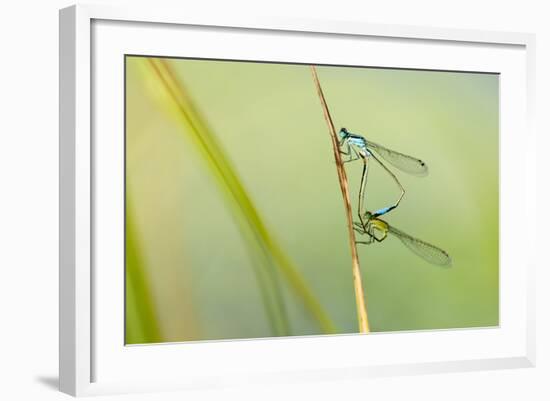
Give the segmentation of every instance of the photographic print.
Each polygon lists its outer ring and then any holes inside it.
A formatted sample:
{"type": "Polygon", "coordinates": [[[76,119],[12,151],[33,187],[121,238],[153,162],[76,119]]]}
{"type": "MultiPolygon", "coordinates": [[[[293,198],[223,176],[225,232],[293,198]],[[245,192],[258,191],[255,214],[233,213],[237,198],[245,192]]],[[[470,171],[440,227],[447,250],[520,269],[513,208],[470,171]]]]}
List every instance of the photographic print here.
{"type": "Polygon", "coordinates": [[[173,342],[490,327],[499,326],[499,74],[484,73],[198,59],[184,59],[126,55],[125,60],[125,334],[127,345],[173,342]]]}

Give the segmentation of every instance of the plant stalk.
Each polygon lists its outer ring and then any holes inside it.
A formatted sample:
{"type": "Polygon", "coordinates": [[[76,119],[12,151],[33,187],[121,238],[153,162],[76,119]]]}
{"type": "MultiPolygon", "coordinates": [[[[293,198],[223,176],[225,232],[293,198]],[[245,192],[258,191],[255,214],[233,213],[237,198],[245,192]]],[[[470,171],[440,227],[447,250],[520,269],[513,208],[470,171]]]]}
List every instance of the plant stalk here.
{"type": "Polygon", "coordinates": [[[317,73],[315,66],[311,65],[310,67],[316,89],[322,106],[324,117],[327,123],[329,129],[338,176],[345,207],[352,261],[352,274],[355,293],[358,324],[360,333],[370,333],[365,296],[363,288],[360,266],[356,243],[355,234],[353,227],[352,208],[349,191],[349,186],[338,143],[338,138],[322,88],[317,73]]]}

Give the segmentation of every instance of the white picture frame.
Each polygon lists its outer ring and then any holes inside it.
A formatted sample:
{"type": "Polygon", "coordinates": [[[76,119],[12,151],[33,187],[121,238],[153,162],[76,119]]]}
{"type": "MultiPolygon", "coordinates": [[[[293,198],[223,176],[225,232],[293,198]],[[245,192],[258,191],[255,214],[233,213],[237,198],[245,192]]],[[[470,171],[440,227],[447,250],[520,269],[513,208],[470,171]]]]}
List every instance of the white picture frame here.
{"type": "MultiPolygon", "coordinates": [[[[382,25],[354,22],[256,18],[252,20],[220,19],[152,8],[148,9],[79,5],[60,10],[60,390],[76,396],[100,394],[216,387],[252,383],[300,381],[535,366],[534,315],[534,270],[537,262],[529,238],[535,231],[535,138],[532,126],[535,38],[531,34],[382,25]],[[296,52],[318,37],[371,42],[376,65],[406,68],[448,69],[497,72],[503,75],[501,98],[501,261],[512,266],[501,273],[501,325],[498,329],[457,330],[376,335],[353,335],[241,341],[228,341],[186,345],[179,344],[126,347],[119,341],[122,328],[120,286],[123,268],[113,275],[97,273],[106,257],[116,261],[122,245],[114,229],[114,238],[102,231],[104,210],[109,209],[109,190],[120,184],[115,173],[112,181],[96,180],[103,170],[120,168],[120,148],[106,140],[96,141],[92,132],[99,127],[116,134],[122,116],[104,114],[103,109],[119,113],[123,86],[119,86],[120,71],[111,77],[108,72],[119,67],[121,53],[185,56],[188,49],[178,50],[171,36],[191,34],[204,36],[202,44],[215,47],[220,34],[235,39],[225,43],[221,58],[297,61],[291,54],[254,48],[254,35],[262,34],[262,40],[277,42],[292,39],[296,52]],[[522,224],[529,226],[512,251],[503,247],[522,224]],[[509,146],[516,136],[521,136],[524,146],[514,149],[509,146]],[[112,244],[112,251],[97,251],[101,242],[112,244]],[[116,94],[98,103],[107,87],[116,94]],[[235,33],[249,41],[245,47],[233,37],[235,33]],[[383,47],[400,46],[395,56],[383,47]],[[414,48],[415,60],[405,61],[410,49],[414,48]],[[513,211],[515,219],[503,221],[502,216],[513,211]],[[295,360],[276,356],[286,354],[301,356],[295,360]],[[513,155],[515,169],[506,163],[513,155]],[[453,350],[444,351],[449,344],[456,344],[453,350]],[[389,355],[389,348],[399,357],[389,355]],[[385,42],[377,47],[376,40],[385,42]],[[433,350],[421,349],[429,345],[433,350]]],[[[319,61],[330,63],[338,54],[319,61]]],[[[189,55],[198,56],[196,49],[189,55]]]]}

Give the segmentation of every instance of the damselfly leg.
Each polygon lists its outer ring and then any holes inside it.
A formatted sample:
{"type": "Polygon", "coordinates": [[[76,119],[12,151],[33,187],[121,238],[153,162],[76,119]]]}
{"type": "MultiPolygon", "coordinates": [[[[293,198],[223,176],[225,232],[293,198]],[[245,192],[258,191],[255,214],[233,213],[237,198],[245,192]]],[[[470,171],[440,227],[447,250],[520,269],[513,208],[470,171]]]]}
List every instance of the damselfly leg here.
{"type": "Polygon", "coordinates": [[[339,140],[340,152],[345,155],[349,155],[348,159],[344,161],[345,163],[359,159],[363,160],[363,171],[361,179],[358,209],[359,218],[362,224],[366,229],[365,208],[365,189],[368,170],[368,158],[372,156],[377,163],[381,165],[385,172],[390,175],[399,188],[401,193],[396,201],[391,205],[375,211],[372,215],[374,217],[382,216],[398,207],[405,194],[404,188],[393,172],[377,157],[373,153],[373,151],[383,158],[395,167],[410,174],[421,176],[426,175],[428,171],[426,164],[422,160],[386,148],[373,142],[366,140],[363,136],[352,133],[343,128],[339,132],[339,140]]]}

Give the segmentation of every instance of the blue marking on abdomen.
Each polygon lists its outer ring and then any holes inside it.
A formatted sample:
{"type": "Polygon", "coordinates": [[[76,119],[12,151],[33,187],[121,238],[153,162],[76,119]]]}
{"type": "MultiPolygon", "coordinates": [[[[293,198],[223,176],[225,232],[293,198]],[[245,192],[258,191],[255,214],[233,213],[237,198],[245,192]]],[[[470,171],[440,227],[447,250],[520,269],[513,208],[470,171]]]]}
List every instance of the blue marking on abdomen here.
{"type": "Polygon", "coordinates": [[[384,214],[391,210],[393,208],[391,207],[385,207],[387,208],[383,208],[375,212],[375,214],[380,215],[384,214]]]}

